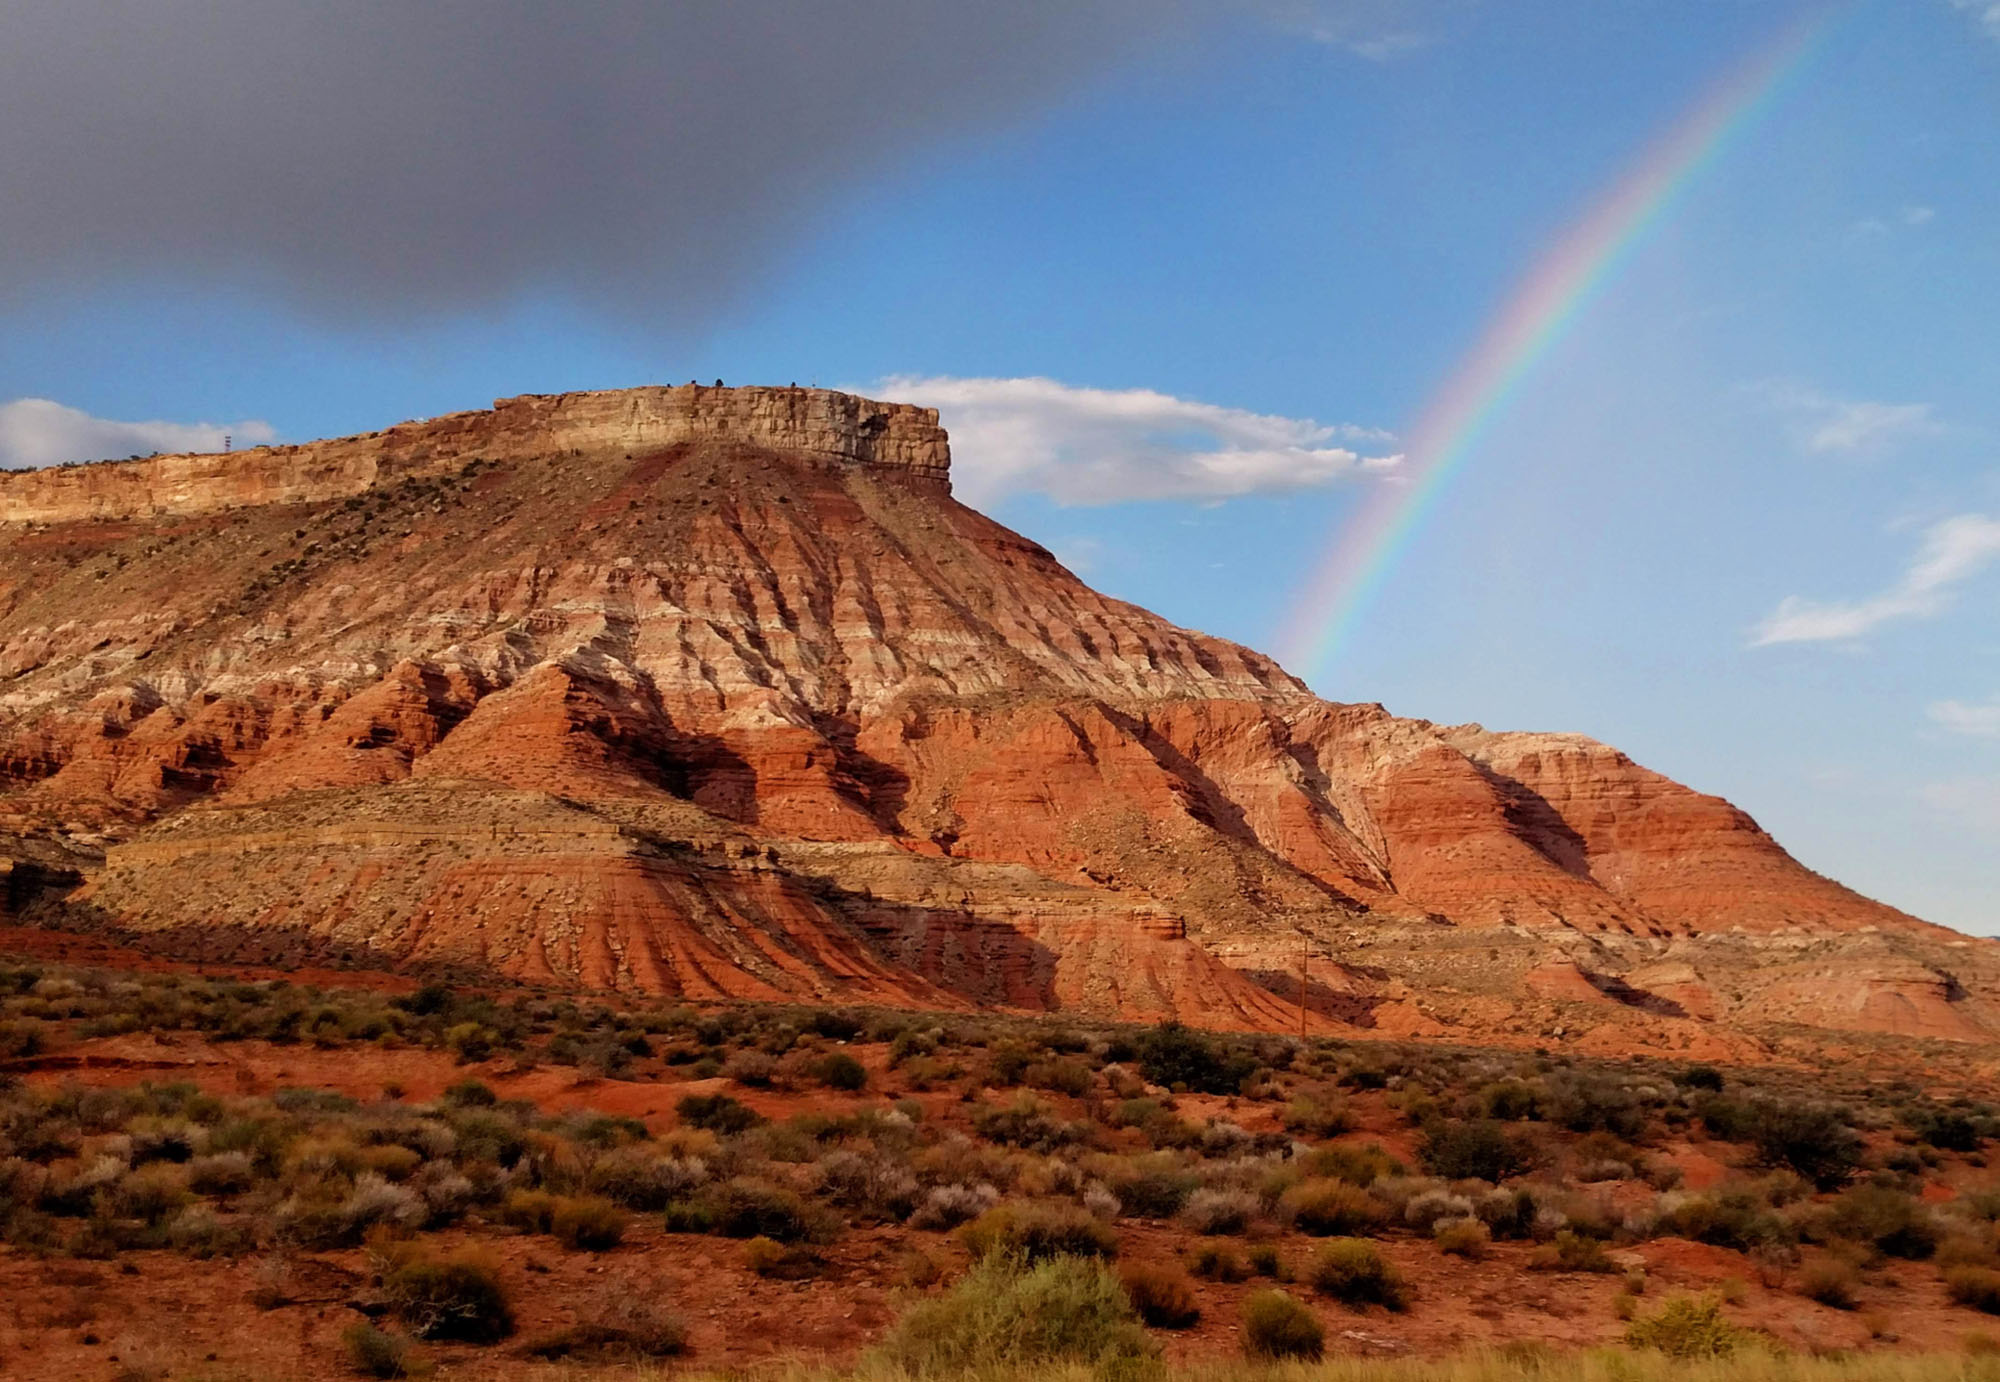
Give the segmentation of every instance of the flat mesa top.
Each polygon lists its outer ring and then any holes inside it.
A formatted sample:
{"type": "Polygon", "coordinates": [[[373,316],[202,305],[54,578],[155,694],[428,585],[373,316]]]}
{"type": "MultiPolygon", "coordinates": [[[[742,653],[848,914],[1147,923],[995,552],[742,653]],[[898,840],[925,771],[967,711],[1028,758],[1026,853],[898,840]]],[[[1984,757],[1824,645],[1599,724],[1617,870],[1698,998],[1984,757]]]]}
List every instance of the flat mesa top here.
{"type": "Polygon", "coordinates": [[[222,453],[186,453],[0,474],[0,523],[46,523],[206,512],[252,504],[322,501],[364,492],[382,480],[455,469],[472,460],[500,461],[557,452],[602,459],[693,441],[733,442],[800,454],[807,458],[896,469],[935,487],[949,489],[949,442],[934,409],[872,400],[833,390],[791,387],[717,387],[694,384],[514,397],[498,400],[491,409],[457,413],[348,437],[222,453]]]}

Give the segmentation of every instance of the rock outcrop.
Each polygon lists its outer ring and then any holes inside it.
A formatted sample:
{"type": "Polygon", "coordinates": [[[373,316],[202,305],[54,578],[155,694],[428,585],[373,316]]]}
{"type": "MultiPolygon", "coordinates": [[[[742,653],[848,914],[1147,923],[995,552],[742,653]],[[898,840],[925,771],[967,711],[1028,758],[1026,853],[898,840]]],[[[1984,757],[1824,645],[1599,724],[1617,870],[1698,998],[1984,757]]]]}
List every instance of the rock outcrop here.
{"type": "Polygon", "coordinates": [[[1269,659],[1093,592],[1041,548],[950,499],[946,440],[931,411],[816,390],[688,387],[522,399],[356,438],[206,457],[166,457],[0,476],[0,854],[14,861],[13,909],[136,933],[189,952],[420,964],[695,998],[843,998],[922,1006],[1074,1007],[1243,1028],[1339,1028],[1544,1041],[1559,1031],[1689,1052],[1800,1022],[1975,1042],[2000,1031],[1994,948],[1927,925],[1805,870],[1745,815],[1578,736],[1487,733],[1321,701],[1269,659]]]}

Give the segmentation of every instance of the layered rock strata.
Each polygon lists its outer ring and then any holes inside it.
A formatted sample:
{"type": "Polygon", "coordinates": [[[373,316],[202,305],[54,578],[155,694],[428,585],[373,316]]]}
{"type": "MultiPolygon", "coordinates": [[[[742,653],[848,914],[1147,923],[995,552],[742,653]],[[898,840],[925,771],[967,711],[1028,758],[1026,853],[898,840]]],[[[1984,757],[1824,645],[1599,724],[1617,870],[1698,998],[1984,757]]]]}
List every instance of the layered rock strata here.
{"type": "Polygon", "coordinates": [[[1805,870],[1739,809],[1689,790],[1586,738],[1444,727],[1318,699],[1269,659],[1090,591],[1042,548],[950,499],[946,442],[933,412],[815,390],[678,388],[531,398],[361,437],[213,457],[169,457],[0,477],[0,853],[43,880],[51,857],[80,862],[71,878],[17,890],[16,905],[209,953],[355,957],[636,991],[1094,1011],[1274,1030],[1319,1027],[1544,1040],[1597,1030],[1689,1052],[1797,1022],[1981,1041],[1997,1029],[1995,948],[1934,928],[1805,870]]]}

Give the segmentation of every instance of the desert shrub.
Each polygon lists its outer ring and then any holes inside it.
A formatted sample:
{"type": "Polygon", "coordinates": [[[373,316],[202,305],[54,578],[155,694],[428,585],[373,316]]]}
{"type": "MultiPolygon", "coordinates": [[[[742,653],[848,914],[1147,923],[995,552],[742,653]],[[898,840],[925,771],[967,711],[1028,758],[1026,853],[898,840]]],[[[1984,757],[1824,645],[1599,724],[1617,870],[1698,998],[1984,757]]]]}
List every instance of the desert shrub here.
{"type": "Polygon", "coordinates": [[[1728,1323],[1722,1313],[1720,1301],[1712,1297],[1671,1296],[1657,1313],[1634,1320],[1627,1328],[1625,1338],[1630,1347],[1654,1349],[1670,1357],[1684,1359],[1729,1356],[1743,1343],[1743,1332],[1728,1323]]]}
{"type": "Polygon", "coordinates": [[[1089,1066],[1073,1057],[1032,1062],[1022,1073],[1022,1082],[1034,1088],[1079,1097],[1088,1094],[1094,1084],[1093,1073],[1089,1066]]]}
{"type": "Polygon", "coordinates": [[[1361,1145],[1339,1144],[1315,1148],[1306,1159],[1307,1170],[1313,1176],[1330,1178],[1365,1187],[1387,1177],[1401,1173],[1400,1164],[1376,1143],[1361,1145]]]}
{"type": "Polygon", "coordinates": [[[397,1378],[410,1375],[411,1359],[409,1341],[391,1334],[363,1320],[347,1327],[341,1334],[342,1345],[351,1366],[361,1375],[378,1378],[397,1378]]]}
{"type": "Polygon", "coordinates": [[[142,1220],[149,1225],[157,1225],[181,1209],[190,1199],[187,1172],[178,1166],[162,1162],[140,1167],[121,1179],[111,1194],[116,1213],[142,1220]]]}
{"type": "Polygon", "coordinates": [[[502,1222],[530,1233],[550,1233],[560,1200],[556,1195],[544,1190],[515,1189],[507,1193],[499,1208],[499,1217],[502,1222]]]}
{"type": "Polygon", "coordinates": [[[1170,1153],[1143,1159],[1129,1167],[1108,1186],[1118,1199],[1123,1214],[1136,1218],[1165,1219],[1178,1214],[1200,1183],[1200,1177],[1186,1169],[1170,1153]]]}
{"type": "Polygon", "coordinates": [[[1009,1104],[1000,1106],[982,1106],[975,1109],[971,1119],[975,1132],[988,1141],[1045,1153],[1081,1140],[1087,1135],[1087,1127],[1064,1122],[1044,1103],[1030,1094],[1022,1093],[1009,1104]]]}
{"type": "Polygon", "coordinates": [[[1000,1255],[977,1261],[964,1279],[944,1296],[918,1303],[901,1318],[879,1350],[886,1363],[918,1376],[960,1376],[1060,1362],[1085,1363],[1113,1376],[1150,1362],[1157,1355],[1116,1277],[1103,1264],[1067,1257],[1026,1266],[1000,1255]]]}
{"type": "Polygon", "coordinates": [[[527,1343],[521,1352],[542,1360],[562,1360],[588,1363],[635,1358],[663,1358],[685,1353],[687,1346],[687,1327],[684,1320],[669,1307],[638,1294],[618,1294],[588,1320],[558,1330],[527,1343]]]}
{"type": "Polygon", "coordinates": [[[1252,1358],[1274,1360],[1302,1359],[1314,1362],[1322,1357],[1324,1350],[1324,1329],[1316,1314],[1288,1293],[1274,1289],[1255,1292],[1244,1303],[1242,1311],[1242,1331],[1245,1352],[1252,1358]]]}
{"type": "Polygon", "coordinates": [[[1248,1253],[1248,1263],[1251,1271],[1257,1275],[1278,1280],[1290,1280],[1290,1274],[1279,1249],[1274,1243],[1253,1244],[1248,1253]]]}
{"type": "Polygon", "coordinates": [[[1540,1104],[1543,1118],[1576,1134],[1603,1131],[1627,1140],[1639,1139],[1646,1130],[1646,1111],[1636,1093],[1609,1075],[1563,1072],[1548,1078],[1540,1104]]]}
{"type": "Polygon", "coordinates": [[[1950,1268],[1944,1274],[1944,1281],[1948,1295],[1955,1302],[1987,1313],[2000,1315],[2000,1270],[1984,1267],[1966,1265],[1950,1268]]]}
{"type": "Polygon", "coordinates": [[[747,1086],[764,1087],[771,1085],[778,1075],[778,1062],[772,1054],[762,1050],[746,1049],[733,1052],[724,1062],[721,1071],[723,1077],[747,1086]]]}
{"type": "Polygon", "coordinates": [[[1308,1279],[1315,1289],[1351,1307],[1378,1304],[1398,1313],[1408,1308],[1408,1288],[1401,1275],[1375,1244],[1357,1238],[1339,1238],[1326,1243],[1314,1257],[1308,1270],[1308,1279]]]}
{"type": "Polygon", "coordinates": [[[1497,1183],[1529,1170],[1535,1161],[1532,1144],[1492,1120],[1440,1120],[1426,1125],[1417,1153],[1429,1174],[1452,1180],[1476,1179],[1497,1183]]]}
{"type": "Polygon", "coordinates": [[[1243,1232],[1256,1216],[1261,1206],[1259,1198],[1253,1192],[1236,1190],[1201,1189],[1190,1196],[1182,1210],[1182,1217],[1196,1232],[1204,1234],[1235,1234],[1243,1232]]]}
{"type": "Polygon", "coordinates": [[[999,1201],[999,1192],[991,1185],[983,1182],[971,1184],[958,1183],[935,1186],[926,1193],[911,1214],[908,1221],[911,1227],[926,1230],[948,1230],[978,1217],[994,1207],[999,1201]]]}
{"type": "Polygon", "coordinates": [[[1484,1256],[1491,1240],[1491,1232],[1483,1222],[1474,1217],[1438,1219],[1432,1226],[1433,1241],[1443,1253],[1477,1260],[1484,1256]]]}
{"type": "Polygon", "coordinates": [[[1201,1243],[1194,1248],[1189,1258],[1189,1270],[1195,1277],[1231,1283],[1245,1280],[1249,1272],[1244,1263],[1227,1244],[1201,1243]]]}
{"type": "Polygon", "coordinates": [[[551,1215],[550,1232],[565,1246],[575,1250],[594,1252],[608,1251],[622,1241],[627,1225],[626,1214],[608,1199],[594,1196],[562,1198],[551,1215]]]}
{"type": "Polygon", "coordinates": [[[822,1231],[805,1202],[791,1190],[762,1181],[737,1177],[715,1188],[708,1198],[712,1207],[714,1230],[726,1236],[744,1239],[761,1236],[784,1242],[796,1242],[822,1231]]]}
{"type": "Polygon", "coordinates": [[[1835,1190],[1848,1181],[1859,1166],[1864,1145],[1843,1111],[1827,1105],[1775,1100],[1752,1106],[1746,1131],[1763,1164],[1788,1168],[1813,1183],[1821,1191],[1835,1190]]]}
{"type": "Polygon", "coordinates": [[[221,1255],[237,1255],[251,1246],[251,1235],[247,1228],[226,1224],[208,1205],[197,1203],[185,1208],[166,1225],[166,1240],[173,1249],[198,1260],[205,1260],[221,1255]]]}
{"type": "Polygon", "coordinates": [[[867,1071],[860,1061],[847,1052],[833,1052],[814,1058],[807,1067],[809,1075],[818,1083],[827,1088],[849,1092],[864,1090],[868,1082],[867,1071]]]}
{"type": "Polygon", "coordinates": [[[1904,1123],[1921,1142],[1941,1150],[1967,1154],[1979,1151],[1986,1139],[1986,1130],[1981,1121],[1966,1109],[1952,1107],[1918,1106],[1905,1111],[1904,1123]]]}
{"type": "Polygon", "coordinates": [[[1098,1219],[1082,1211],[1059,1207],[1001,1205],[984,1213],[961,1231],[961,1239],[976,1260],[998,1255],[1035,1263],[1061,1256],[1111,1258],[1117,1255],[1118,1237],[1098,1219]]]}
{"type": "Polygon", "coordinates": [[[1884,1186],[1862,1185],[1844,1192],[1828,1210],[1825,1223],[1830,1232],[1849,1240],[1866,1244],[1888,1256],[1913,1260],[1931,1257],[1941,1236],[1936,1221],[1928,1209],[1908,1194],[1884,1186]]]}
{"type": "Polygon", "coordinates": [[[1557,1231],[1552,1241],[1536,1249],[1529,1262],[1530,1267],[1537,1270],[1597,1273],[1609,1273],[1616,1270],[1601,1241],[1568,1229],[1557,1231]]]}
{"type": "Polygon", "coordinates": [[[917,1180],[904,1165],[879,1153],[865,1155],[857,1152],[837,1151],[822,1159],[819,1168],[819,1192],[834,1204],[872,1218],[901,1222],[918,1207],[921,1193],[917,1180]]]}
{"type": "Polygon", "coordinates": [[[412,1252],[393,1262],[383,1277],[384,1293],[391,1308],[421,1338],[481,1344],[495,1342],[514,1333],[514,1320],[507,1294],[494,1267],[474,1257],[439,1258],[412,1252]]]}
{"type": "Polygon", "coordinates": [[[1490,1083],[1480,1088],[1471,1098],[1471,1106],[1477,1117],[1488,1120],[1521,1121],[1536,1119],[1541,1116],[1542,1091],[1535,1085],[1516,1077],[1490,1083]]]}
{"type": "Polygon", "coordinates": [[[1279,1203],[1279,1215],[1305,1233],[1315,1236],[1351,1235],[1370,1232],[1379,1227],[1386,1216],[1385,1207],[1364,1189],[1343,1181],[1320,1179],[1306,1181],[1284,1192],[1279,1203]]]}
{"type": "Polygon", "coordinates": [[[341,1227],[341,1237],[348,1242],[358,1241],[369,1228],[381,1223],[403,1228],[420,1227],[428,1217],[429,1210],[419,1195],[408,1187],[393,1184],[370,1171],[358,1177],[351,1192],[341,1204],[338,1211],[341,1227]]]}
{"type": "Polygon", "coordinates": [[[1177,1269],[1155,1264],[1130,1264],[1119,1271],[1119,1278],[1128,1298],[1144,1323],[1155,1328],[1180,1329],[1191,1327],[1199,1320],[1201,1312],[1192,1287],[1186,1275],[1177,1269]]]}
{"type": "Polygon", "coordinates": [[[631,1146],[607,1152],[593,1163],[585,1178],[585,1187],[628,1209],[655,1213],[677,1198],[691,1194],[708,1180],[708,1166],[698,1159],[665,1156],[643,1147],[631,1146]]]}
{"type": "Polygon", "coordinates": [[[1823,1258],[1808,1265],[1801,1273],[1798,1288],[1799,1295],[1841,1311],[1855,1308],[1859,1277],[1852,1264],[1839,1259],[1823,1258]]]}
{"type": "Polygon", "coordinates": [[[824,1267],[823,1257],[816,1249],[800,1244],[780,1244],[768,1238],[756,1237],[744,1243],[744,1264],[754,1274],[767,1279],[784,1280],[803,1280],[818,1275],[824,1267]]]}
{"type": "Polygon", "coordinates": [[[1428,1232],[1439,1220],[1468,1218],[1474,1214],[1471,1200],[1443,1189],[1430,1189],[1412,1196],[1404,1205],[1402,1216],[1404,1222],[1413,1229],[1428,1232]]]}
{"type": "Polygon", "coordinates": [[[487,1085],[476,1079],[467,1079],[451,1086],[442,1093],[441,1102],[452,1109],[490,1108],[498,1104],[498,1095],[487,1085]]]}
{"type": "Polygon", "coordinates": [[[1233,1047],[1226,1048],[1208,1036],[1175,1023],[1167,1023],[1153,1029],[1139,1042],[1139,1063],[1147,1081],[1171,1089],[1180,1088],[1201,1093],[1230,1094],[1238,1092],[1244,1080],[1256,1070],[1258,1063],[1253,1055],[1233,1047]]]}
{"type": "Polygon", "coordinates": [[[1282,1124],[1286,1130],[1302,1137],[1328,1138],[1350,1131],[1354,1125],[1354,1117],[1344,1100],[1323,1095],[1306,1095],[1292,1101],[1283,1115],[1282,1124]]]}
{"type": "Polygon", "coordinates": [[[731,1096],[719,1093],[690,1095],[683,1098],[675,1105],[678,1118],[685,1125],[714,1132],[726,1136],[743,1132],[762,1123],[763,1117],[731,1096]]]}

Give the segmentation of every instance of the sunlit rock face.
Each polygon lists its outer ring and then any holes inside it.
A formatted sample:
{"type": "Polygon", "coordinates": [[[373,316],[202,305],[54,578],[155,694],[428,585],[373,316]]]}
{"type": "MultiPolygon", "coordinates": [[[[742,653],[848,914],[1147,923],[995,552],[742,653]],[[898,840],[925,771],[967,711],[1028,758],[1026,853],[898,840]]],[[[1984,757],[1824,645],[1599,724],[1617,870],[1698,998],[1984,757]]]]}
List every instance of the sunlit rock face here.
{"type": "Polygon", "coordinates": [[[15,910],[143,935],[189,953],[456,967],[557,983],[709,998],[836,998],[928,1007],[1068,1008],[1252,1029],[1360,1030],[1543,1042],[1555,1028],[1651,1049],[1736,1052],[1767,1024],[1801,1023],[1982,1041],[1994,1030],[1994,951],[1877,904],[1801,867],[1744,814],[1581,737],[1444,727],[1318,699],[1268,658],[1093,592],[1043,549],[951,499],[948,443],[933,411],[819,390],[685,387],[535,397],[338,441],[0,475],[0,810],[15,910]]]}

